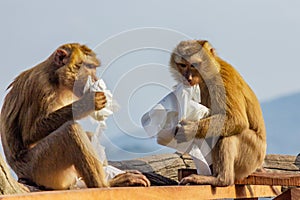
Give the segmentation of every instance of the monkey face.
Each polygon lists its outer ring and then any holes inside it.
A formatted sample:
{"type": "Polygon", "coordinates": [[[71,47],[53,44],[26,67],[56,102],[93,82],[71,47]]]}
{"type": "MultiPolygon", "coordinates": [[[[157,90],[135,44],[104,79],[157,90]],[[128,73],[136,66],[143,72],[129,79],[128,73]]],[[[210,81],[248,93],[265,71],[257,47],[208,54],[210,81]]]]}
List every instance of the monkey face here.
{"type": "Polygon", "coordinates": [[[176,70],[180,73],[182,77],[181,79],[184,84],[193,86],[200,83],[201,77],[199,72],[199,68],[201,67],[202,62],[201,58],[197,55],[192,55],[194,56],[186,57],[184,58],[179,56],[175,56],[174,61],[174,62],[176,66],[176,70]]]}
{"type": "Polygon", "coordinates": [[[182,75],[182,80],[184,84],[193,86],[200,83],[200,75],[196,67],[199,64],[197,63],[192,63],[192,64],[188,62],[182,63],[176,63],[178,72],[182,75]]]}
{"type": "Polygon", "coordinates": [[[207,41],[195,40],[188,41],[184,41],[180,42],[173,52],[171,58],[170,63],[171,67],[171,71],[176,80],[192,86],[196,84],[200,84],[205,80],[211,79],[219,73],[220,67],[219,63],[215,60],[217,56],[214,50],[207,41]]]}
{"type": "Polygon", "coordinates": [[[100,66],[100,61],[96,58],[96,54],[86,46],[78,44],[68,44],[61,47],[56,51],[54,55],[54,59],[55,63],[59,68],[56,73],[58,78],[59,85],[73,92],[77,97],[81,97],[83,94],[84,87],[86,83],[88,76],[91,76],[94,81],[98,80],[96,73],[96,68],[100,66]]]}

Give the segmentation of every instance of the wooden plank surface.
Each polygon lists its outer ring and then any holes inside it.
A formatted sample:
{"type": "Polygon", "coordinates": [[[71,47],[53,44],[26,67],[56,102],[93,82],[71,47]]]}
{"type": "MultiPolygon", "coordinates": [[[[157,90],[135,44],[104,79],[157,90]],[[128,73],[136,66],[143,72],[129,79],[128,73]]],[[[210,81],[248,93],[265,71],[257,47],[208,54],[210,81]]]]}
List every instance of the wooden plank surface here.
{"type": "Polygon", "coordinates": [[[258,172],[252,174],[248,177],[242,180],[234,182],[236,183],[234,184],[242,184],[261,185],[272,185],[291,186],[300,186],[300,174],[292,174],[278,173],[262,172],[258,172]]]}
{"type": "MultiPolygon", "coordinates": [[[[118,161],[110,161],[109,163],[117,168],[125,170],[130,169],[135,169],[144,172],[153,172],[172,179],[178,182],[177,175],[177,170],[185,168],[188,169],[196,169],[195,165],[192,159],[189,155],[177,152],[172,154],[161,154],[149,156],[132,160],[118,161]]],[[[289,173],[300,174],[300,156],[278,155],[274,155],[270,154],[266,156],[264,163],[264,167],[267,171],[285,173],[289,173]]]]}
{"type": "MultiPolygon", "coordinates": [[[[275,172],[277,173],[269,172],[256,172],[243,179],[244,180],[235,181],[235,184],[240,185],[269,185],[274,186],[272,185],[285,186],[300,186],[300,174],[290,173],[281,173],[275,172]]],[[[178,180],[180,180],[184,177],[188,176],[192,174],[196,174],[198,172],[194,169],[179,169],[178,172],[178,180]]]]}
{"type": "MultiPolygon", "coordinates": [[[[168,200],[179,199],[214,199],[227,198],[272,197],[276,196],[276,194],[272,187],[268,186],[251,185],[245,186],[239,185],[227,187],[214,187],[207,185],[202,186],[170,186],[150,187],[146,188],[142,187],[134,187],[112,188],[90,189],[73,190],[63,191],[41,192],[32,193],[24,195],[18,195],[0,196],[0,200],[36,200],[40,199],[47,200],[70,200],[68,199],[77,200],[95,200],[99,199],[103,200],[110,199],[123,199],[140,200],[151,199],[156,200],[164,199],[168,200]]],[[[276,187],[276,189],[280,189],[280,187],[276,187]]]]}
{"type": "Polygon", "coordinates": [[[275,200],[299,200],[300,198],[300,188],[294,188],[290,189],[286,191],[277,197],[273,199],[275,200]]]}

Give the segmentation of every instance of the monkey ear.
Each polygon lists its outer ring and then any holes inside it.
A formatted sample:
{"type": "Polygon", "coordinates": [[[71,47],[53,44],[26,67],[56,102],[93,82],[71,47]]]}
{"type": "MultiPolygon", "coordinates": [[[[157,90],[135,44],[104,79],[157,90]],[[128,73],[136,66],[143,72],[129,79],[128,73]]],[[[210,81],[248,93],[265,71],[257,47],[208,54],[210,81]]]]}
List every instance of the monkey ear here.
{"type": "Polygon", "coordinates": [[[216,50],[213,48],[210,49],[211,54],[215,57],[217,56],[216,50]]]}
{"type": "Polygon", "coordinates": [[[64,59],[68,56],[68,52],[66,50],[62,49],[57,49],[54,56],[54,62],[56,65],[61,67],[62,66],[66,64],[66,59],[64,59]]]}

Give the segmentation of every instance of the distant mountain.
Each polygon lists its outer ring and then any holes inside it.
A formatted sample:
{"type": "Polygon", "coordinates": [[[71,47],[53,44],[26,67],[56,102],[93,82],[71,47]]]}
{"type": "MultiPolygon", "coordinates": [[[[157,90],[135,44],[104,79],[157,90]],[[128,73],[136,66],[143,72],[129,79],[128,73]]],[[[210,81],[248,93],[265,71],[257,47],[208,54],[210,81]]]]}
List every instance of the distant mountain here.
{"type": "Polygon", "coordinates": [[[120,132],[118,137],[116,138],[108,138],[106,134],[102,139],[102,143],[105,147],[105,151],[108,159],[113,161],[114,160],[124,160],[136,158],[140,157],[144,157],[150,155],[160,154],[165,153],[170,153],[175,152],[175,150],[167,147],[162,146],[158,144],[157,143],[155,138],[151,138],[143,139],[135,137],[130,136],[121,132],[120,132]]]}
{"type": "Polygon", "coordinates": [[[278,98],[270,101],[264,102],[261,104],[265,120],[266,127],[267,131],[267,142],[268,146],[267,149],[267,153],[275,153],[284,154],[297,155],[300,151],[300,93],[287,96],[278,98]]]}

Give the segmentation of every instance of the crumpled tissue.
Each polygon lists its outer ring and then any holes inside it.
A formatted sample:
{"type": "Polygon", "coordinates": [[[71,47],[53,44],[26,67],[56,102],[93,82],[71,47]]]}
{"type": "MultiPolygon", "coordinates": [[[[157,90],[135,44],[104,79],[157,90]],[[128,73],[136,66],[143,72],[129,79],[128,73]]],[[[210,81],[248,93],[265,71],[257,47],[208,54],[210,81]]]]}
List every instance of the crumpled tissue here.
{"type": "Polygon", "coordinates": [[[164,141],[164,145],[175,149],[180,152],[187,153],[192,157],[197,169],[197,174],[208,175],[212,175],[209,166],[212,162],[210,156],[211,148],[204,139],[195,139],[191,141],[178,143],[174,138],[174,134],[177,126],[180,126],[179,122],[184,119],[187,120],[197,121],[210,115],[210,110],[199,102],[201,102],[201,93],[199,85],[192,86],[188,86],[182,83],[178,83],[174,88],[174,91],[170,93],[165,97],[148,112],[144,114],[141,120],[142,125],[147,133],[151,136],[156,136],[160,141],[164,141]]]}
{"type": "Polygon", "coordinates": [[[84,89],[84,93],[89,92],[104,92],[107,101],[106,106],[102,109],[98,111],[93,112],[90,116],[94,119],[98,121],[98,126],[96,132],[92,135],[91,140],[92,145],[94,148],[98,156],[98,159],[106,166],[103,167],[106,175],[106,180],[109,180],[113,178],[117,175],[126,172],[109,165],[105,165],[107,161],[106,155],[105,152],[105,147],[100,143],[101,139],[103,136],[104,131],[107,127],[105,120],[111,115],[118,109],[118,105],[113,99],[113,97],[111,91],[107,89],[105,82],[101,79],[100,79],[95,82],[93,82],[91,77],[89,76],[84,89]]]}

